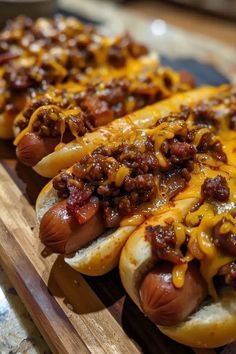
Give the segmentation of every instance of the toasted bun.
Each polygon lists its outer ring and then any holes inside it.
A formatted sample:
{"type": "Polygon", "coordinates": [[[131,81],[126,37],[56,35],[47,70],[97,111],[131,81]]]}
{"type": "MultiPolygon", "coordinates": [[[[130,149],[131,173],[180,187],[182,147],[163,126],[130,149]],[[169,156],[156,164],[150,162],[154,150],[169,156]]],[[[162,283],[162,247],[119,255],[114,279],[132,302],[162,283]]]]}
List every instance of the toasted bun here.
{"type": "Polygon", "coordinates": [[[217,302],[211,303],[201,307],[201,308],[180,325],[173,327],[159,327],[162,332],[171,338],[186,345],[198,348],[213,348],[222,346],[234,341],[236,338],[236,299],[235,292],[231,291],[222,294],[217,302]]]}
{"type": "Polygon", "coordinates": [[[108,272],[114,268],[118,265],[121,251],[124,245],[131,233],[135,230],[135,226],[129,226],[125,227],[120,227],[115,231],[101,236],[95,241],[87,247],[84,248],[77,252],[74,256],[70,257],[65,257],[65,262],[73,268],[81,273],[92,276],[102,275],[108,272]]]}
{"type": "MultiPolygon", "coordinates": [[[[73,268],[81,273],[92,276],[102,275],[108,272],[118,265],[120,254],[124,245],[131,233],[135,230],[135,226],[127,226],[125,227],[121,227],[112,232],[106,233],[93,242],[88,246],[82,249],[70,257],[65,257],[65,262],[73,268]]],[[[52,187],[52,182],[50,181],[43,189],[39,195],[36,204],[36,213],[38,221],[40,222],[43,216],[55,203],[59,201],[56,192],[52,187]]]]}
{"type": "MultiPolygon", "coordinates": [[[[181,343],[192,347],[201,348],[212,348],[224,345],[231,342],[236,339],[236,300],[235,293],[231,292],[221,294],[220,298],[217,302],[205,304],[185,321],[177,326],[168,327],[158,326],[161,331],[171,338],[181,343]]],[[[156,264],[157,260],[153,255],[150,243],[145,238],[145,228],[149,225],[155,224],[164,225],[166,219],[173,218],[180,221],[196,200],[193,197],[185,200],[178,200],[173,208],[164,207],[160,212],[147,221],[138,229],[134,232],[127,242],[122,251],[120,261],[120,273],[122,282],[127,292],[136,304],[141,310],[138,290],[141,282],[145,274],[156,264]]]]}
{"type": "Polygon", "coordinates": [[[211,87],[205,87],[196,89],[185,93],[177,94],[170,98],[163,101],[144,108],[128,115],[123,118],[115,120],[106,126],[98,129],[95,132],[89,133],[75,141],[68,144],[43,158],[34,168],[37,173],[45,177],[53,177],[61,170],[68,167],[77,162],[86,154],[89,153],[102,144],[109,144],[115,142],[120,143],[126,140],[132,140],[135,136],[134,132],[137,128],[148,128],[156,124],[159,119],[167,115],[171,112],[178,112],[183,102],[187,105],[192,105],[196,103],[200,100],[205,99],[221,91],[225,90],[226,86],[222,86],[217,88],[211,87]]]}
{"type": "Polygon", "coordinates": [[[41,191],[36,201],[36,207],[35,205],[36,211],[36,215],[38,222],[40,222],[45,213],[56,203],[60,200],[59,199],[57,195],[56,190],[53,188],[52,181],[48,182],[41,191]]]}

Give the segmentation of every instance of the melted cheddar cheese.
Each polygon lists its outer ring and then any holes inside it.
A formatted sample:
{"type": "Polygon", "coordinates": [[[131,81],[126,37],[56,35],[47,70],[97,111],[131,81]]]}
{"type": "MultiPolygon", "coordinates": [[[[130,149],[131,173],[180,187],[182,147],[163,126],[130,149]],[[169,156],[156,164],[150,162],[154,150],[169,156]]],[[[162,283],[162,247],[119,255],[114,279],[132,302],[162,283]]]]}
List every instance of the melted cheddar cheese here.
{"type": "Polygon", "coordinates": [[[184,281],[185,275],[186,272],[188,267],[187,263],[184,264],[176,265],[173,267],[172,276],[172,280],[175,286],[175,287],[180,288],[184,285],[184,281]]]}
{"type": "MultiPolygon", "coordinates": [[[[51,98],[55,104],[55,109],[58,108],[61,114],[56,115],[55,119],[60,120],[69,115],[67,108],[63,109],[56,106],[59,104],[61,99],[60,95],[57,95],[57,90],[66,90],[67,94],[71,93],[71,105],[75,111],[79,108],[76,100],[73,100],[73,93],[79,93],[86,90],[87,86],[92,84],[97,85],[96,92],[99,93],[99,90],[103,90],[107,82],[113,79],[119,78],[126,79],[130,82],[130,92],[143,92],[147,91],[150,96],[152,88],[154,88],[153,94],[155,94],[157,86],[163,98],[168,97],[175,92],[185,90],[181,81],[179,74],[168,68],[159,68],[159,63],[156,58],[149,56],[150,57],[137,59],[129,58],[125,66],[117,69],[107,64],[98,68],[88,69],[80,81],[80,85],[73,82],[67,82],[64,84],[59,83],[54,87],[49,87],[48,91],[42,95],[38,95],[38,99],[44,97],[51,98]],[[172,83],[171,88],[168,88],[165,82],[167,76],[172,83]],[[147,83],[140,81],[141,76],[147,78],[147,83]],[[152,84],[153,85],[148,84],[149,78],[152,84]]],[[[32,115],[26,128],[18,134],[13,144],[17,145],[24,135],[32,131],[33,124],[38,118],[43,109],[45,113],[52,108],[50,104],[40,107],[41,110],[36,109],[32,115]]],[[[125,104],[125,110],[127,114],[133,112],[137,103],[134,97],[132,95],[127,97],[125,104]]],[[[63,71],[64,67],[57,63],[51,63],[51,65],[61,72],[62,78],[66,73],[63,71]]],[[[14,123],[15,127],[23,118],[24,121],[24,112],[21,112],[16,118],[14,123]]],[[[79,139],[74,129],[71,129],[71,133],[74,135],[75,139],[79,139]]],[[[47,116],[51,119],[51,115],[47,116]]]]}
{"type": "MultiPolygon", "coordinates": [[[[220,228],[220,233],[223,234],[231,233],[236,234],[236,219],[234,218],[236,206],[236,131],[229,126],[230,110],[224,105],[227,104],[227,94],[230,93],[230,88],[227,88],[224,94],[226,95],[225,103],[217,103],[217,99],[210,107],[218,121],[215,127],[203,127],[197,131],[194,137],[193,144],[197,147],[205,134],[212,133],[212,144],[219,141],[223,146],[223,150],[227,157],[227,164],[206,153],[201,153],[197,155],[197,162],[191,174],[191,179],[187,188],[176,196],[175,200],[176,202],[190,198],[194,198],[196,202],[201,200],[201,186],[206,178],[213,178],[220,175],[226,178],[230,193],[229,201],[227,203],[213,202],[205,202],[199,206],[195,211],[189,211],[184,217],[174,209],[173,225],[176,239],[176,249],[179,250],[187,237],[188,239],[186,254],[183,257],[185,263],[174,265],[172,273],[172,280],[175,286],[179,288],[183,286],[188,263],[196,258],[200,263],[200,270],[208,285],[209,294],[216,300],[217,295],[213,280],[218,273],[221,267],[233,261],[236,261],[236,257],[230,255],[214,244],[212,234],[214,227],[224,218],[224,222],[220,228]]],[[[157,148],[160,149],[161,144],[167,139],[171,138],[172,132],[168,125],[160,135],[157,130],[157,148]]],[[[187,129],[195,129],[197,126],[194,120],[194,116],[191,112],[186,121],[187,129]]],[[[158,150],[161,162],[164,166],[165,161],[161,159],[161,154],[158,150]]]]}
{"type": "Polygon", "coordinates": [[[145,220],[145,216],[142,214],[135,214],[130,217],[124,218],[121,222],[120,226],[122,227],[127,226],[138,226],[144,222],[145,220]]]}
{"type": "MultiPolygon", "coordinates": [[[[176,220],[173,224],[176,237],[176,247],[178,250],[187,236],[189,237],[188,244],[187,254],[185,258],[186,263],[174,266],[172,274],[173,283],[178,288],[184,285],[184,277],[187,267],[187,263],[195,258],[199,259],[201,272],[208,285],[209,294],[215,299],[218,297],[214,286],[213,279],[221,267],[233,261],[236,261],[236,258],[228,254],[221,249],[216,247],[212,238],[212,233],[213,229],[221,220],[225,220],[220,229],[220,234],[226,234],[230,232],[236,235],[236,219],[229,213],[235,211],[236,195],[236,181],[225,174],[223,175],[227,177],[228,186],[230,187],[230,198],[229,203],[230,207],[230,211],[224,211],[224,205],[221,212],[217,212],[217,209],[215,205],[207,202],[203,203],[197,210],[188,213],[185,218],[181,223],[176,220]],[[196,246],[198,250],[196,251],[196,246]]],[[[216,175],[219,172],[214,171],[216,175]]],[[[196,188],[200,186],[200,183],[196,188]]]]}

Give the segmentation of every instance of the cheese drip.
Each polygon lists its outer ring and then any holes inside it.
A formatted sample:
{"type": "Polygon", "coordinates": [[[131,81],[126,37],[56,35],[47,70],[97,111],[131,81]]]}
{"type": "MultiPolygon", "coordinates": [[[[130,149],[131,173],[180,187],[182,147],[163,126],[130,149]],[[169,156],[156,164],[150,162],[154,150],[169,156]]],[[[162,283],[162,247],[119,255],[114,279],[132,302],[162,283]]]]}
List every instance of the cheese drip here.
{"type": "MultiPolygon", "coordinates": [[[[14,143],[16,145],[17,145],[24,135],[32,131],[33,124],[38,120],[38,118],[41,114],[45,114],[45,112],[49,112],[53,110],[53,114],[50,114],[50,119],[54,121],[59,121],[60,123],[60,129],[61,141],[65,132],[66,126],[65,122],[70,115],[75,115],[75,116],[79,114],[81,110],[79,108],[64,110],[55,105],[51,104],[52,105],[42,106],[35,110],[35,112],[33,113],[29,123],[27,127],[15,138],[14,143]]],[[[77,138],[79,138],[76,130],[72,123],[69,122],[70,129],[72,134],[77,138]]]]}
{"type": "Polygon", "coordinates": [[[236,233],[236,219],[228,212],[224,212],[220,214],[216,214],[213,205],[209,203],[204,203],[198,210],[188,213],[185,219],[185,224],[177,222],[173,223],[176,237],[176,247],[179,248],[183,239],[184,239],[187,234],[189,238],[186,255],[184,258],[185,263],[181,264],[175,265],[172,272],[172,278],[174,285],[178,288],[183,286],[184,282],[184,278],[187,268],[187,263],[195,258],[199,259],[200,265],[200,270],[203,277],[208,285],[209,294],[215,299],[217,299],[217,295],[213,281],[214,276],[216,275],[221,267],[233,261],[236,261],[236,257],[229,255],[221,249],[216,247],[212,238],[212,234],[213,228],[223,219],[227,220],[222,225],[220,229],[221,234],[226,234],[231,231],[231,232],[236,233]],[[195,252],[197,247],[199,252],[195,252]]]}

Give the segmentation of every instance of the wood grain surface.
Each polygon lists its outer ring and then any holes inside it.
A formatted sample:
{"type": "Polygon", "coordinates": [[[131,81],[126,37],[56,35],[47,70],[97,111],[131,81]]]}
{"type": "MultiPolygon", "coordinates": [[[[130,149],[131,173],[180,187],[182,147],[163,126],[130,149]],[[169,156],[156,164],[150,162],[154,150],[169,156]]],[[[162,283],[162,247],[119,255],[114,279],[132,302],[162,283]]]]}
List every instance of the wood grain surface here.
{"type": "MultiPolygon", "coordinates": [[[[172,25],[176,26],[185,30],[208,36],[221,41],[234,47],[236,47],[235,35],[236,29],[236,21],[211,15],[208,13],[200,12],[193,8],[188,8],[164,1],[150,0],[144,1],[133,1],[122,4],[124,10],[136,13],[146,17],[149,19],[161,19],[172,25]]],[[[228,7],[230,8],[235,5],[235,1],[228,2],[228,7]]]]}
{"type": "Polygon", "coordinates": [[[143,315],[126,295],[122,287],[117,270],[101,277],[84,277],[65,264],[61,256],[46,253],[39,241],[33,205],[39,191],[46,181],[35,174],[32,170],[22,166],[16,162],[13,148],[10,142],[0,142],[0,203],[1,207],[0,220],[0,255],[2,264],[9,277],[29,312],[51,349],[55,353],[126,353],[191,354],[193,350],[176,343],[161,334],[155,326],[147,319],[143,315]]]}
{"type": "MultiPolygon", "coordinates": [[[[51,349],[55,353],[110,353],[114,354],[118,353],[183,354],[215,354],[216,350],[203,350],[191,349],[174,342],[159,332],[157,328],[142,314],[125,293],[120,282],[118,271],[115,270],[104,276],[94,278],[82,276],[65,264],[61,256],[46,253],[38,239],[38,231],[35,219],[34,206],[37,196],[42,187],[48,181],[37,175],[29,168],[17,163],[12,142],[0,142],[0,253],[1,263],[29,312],[51,349]]],[[[199,26],[199,18],[193,21],[176,12],[166,13],[163,3],[157,10],[157,3],[148,9],[146,2],[137,3],[124,6],[125,11],[133,10],[151,17],[162,18],[176,25],[184,24],[185,29],[192,30],[189,26],[194,24],[203,33],[203,25],[199,26]]],[[[232,44],[234,39],[231,27],[219,27],[218,20],[213,31],[207,34],[214,33],[217,38],[222,38],[232,44]],[[218,25],[218,31],[214,30],[218,25]]],[[[60,4],[67,4],[73,1],[61,0],[60,4]]],[[[75,0],[77,4],[79,8],[79,0],[75,0]]]]}

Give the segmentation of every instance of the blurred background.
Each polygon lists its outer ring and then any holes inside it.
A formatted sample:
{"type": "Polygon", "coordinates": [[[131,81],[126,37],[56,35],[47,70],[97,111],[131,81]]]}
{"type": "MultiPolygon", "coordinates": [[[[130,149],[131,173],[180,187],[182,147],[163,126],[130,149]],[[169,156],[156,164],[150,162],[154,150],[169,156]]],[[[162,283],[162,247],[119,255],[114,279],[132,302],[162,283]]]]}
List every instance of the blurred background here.
{"type": "Polygon", "coordinates": [[[99,9],[102,3],[102,10],[109,13],[111,6],[124,9],[129,12],[151,19],[160,19],[171,25],[177,26],[186,30],[209,36],[236,47],[236,0],[171,0],[167,1],[149,0],[92,0],[0,0],[0,25],[2,26],[8,18],[12,18],[17,15],[23,13],[33,18],[44,16],[51,16],[56,12],[62,12],[67,11],[75,15],[77,14],[82,17],[85,15],[92,21],[103,21],[99,16],[99,9]],[[84,8],[87,8],[87,15],[84,14],[84,8]]]}
{"type": "Polygon", "coordinates": [[[234,19],[236,18],[236,2],[233,0],[173,0],[151,1],[142,1],[128,0],[130,1],[122,0],[117,0],[118,2],[123,3],[131,2],[136,3],[146,3],[148,7],[155,5],[154,6],[158,3],[158,2],[164,4],[173,4],[186,7],[203,11],[210,13],[216,14],[234,19]]]}
{"type": "Polygon", "coordinates": [[[105,3],[109,6],[114,3],[118,6],[138,13],[151,18],[158,18],[176,26],[192,31],[205,34],[216,38],[236,47],[236,0],[175,0],[163,1],[154,0],[150,1],[138,0],[109,0],[105,1],[97,0],[0,0],[0,25],[2,26],[7,19],[23,13],[34,18],[42,16],[50,16],[56,12],[61,11],[69,7],[72,13],[76,14],[80,12],[80,8],[90,3],[95,7],[99,8],[100,3],[105,3]]]}
{"type": "Polygon", "coordinates": [[[226,42],[236,47],[236,0],[180,0],[164,1],[166,0],[158,1],[134,1],[123,1],[123,6],[141,13],[145,16],[152,17],[158,17],[173,25],[184,28],[184,29],[211,36],[226,42]]]}

